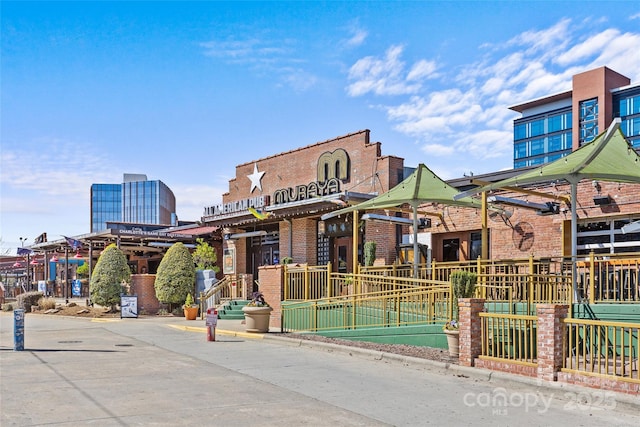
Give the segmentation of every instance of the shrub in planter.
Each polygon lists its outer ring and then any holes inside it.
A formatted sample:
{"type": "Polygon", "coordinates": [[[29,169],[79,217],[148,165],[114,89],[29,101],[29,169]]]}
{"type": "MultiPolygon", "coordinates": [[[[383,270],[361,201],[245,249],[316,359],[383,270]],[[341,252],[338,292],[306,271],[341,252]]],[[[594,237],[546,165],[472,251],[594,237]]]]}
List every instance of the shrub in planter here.
{"type": "Polygon", "coordinates": [[[92,273],[90,285],[91,302],[106,307],[110,307],[112,311],[115,311],[116,307],[120,302],[120,296],[123,291],[122,283],[129,283],[131,273],[124,253],[114,244],[110,244],[101,254],[92,273]]]}
{"type": "MultiPolygon", "coordinates": [[[[196,268],[191,254],[186,246],[181,242],[177,242],[171,246],[159,264],[154,285],[157,299],[162,303],[177,304],[182,305],[185,301],[188,294],[194,292],[196,280],[196,268]]],[[[177,308],[182,312],[182,307],[177,308]]]]}
{"type": "Polygon", "coordinates": [[[451,273],[450,278],[452,286],[452,304],[453,308],[452,312],[454,321],[458,319],[458,298],[471,298],[474,294],[477,281],[477,277],[476,273],[467,271],[458,270],[451,273]]]}

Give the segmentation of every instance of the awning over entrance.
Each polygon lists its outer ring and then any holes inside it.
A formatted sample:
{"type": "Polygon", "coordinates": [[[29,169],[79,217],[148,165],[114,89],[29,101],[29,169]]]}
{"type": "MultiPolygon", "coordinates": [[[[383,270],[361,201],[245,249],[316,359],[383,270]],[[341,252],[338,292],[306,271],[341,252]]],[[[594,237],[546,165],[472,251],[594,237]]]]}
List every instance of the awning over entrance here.
{"type": "Polygon", "coordinates": [[[414,267],[417,273],[419,254],[417,238],[418,220],[418,207],[424,204],[431,203],[477,208],[481,208],[481,203],[470,197],[464,197],[454,200],[454,196],[459,194],[459,191],[447,184],[423,164],[419,164],[415,171],[407,178],[387,192],[367,201],[323,215],[323,220],[339,215],[356,211],[385,209],[409,205],[412,211],[413,221],[414,267]]]}

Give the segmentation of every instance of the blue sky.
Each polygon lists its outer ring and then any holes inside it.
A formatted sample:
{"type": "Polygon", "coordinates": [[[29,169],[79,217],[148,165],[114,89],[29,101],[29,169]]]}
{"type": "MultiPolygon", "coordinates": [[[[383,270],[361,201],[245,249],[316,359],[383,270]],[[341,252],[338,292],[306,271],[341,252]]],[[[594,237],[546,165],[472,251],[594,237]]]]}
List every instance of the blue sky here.
{"type": "Polygon", "coordinates": [[[91,183],[120,183],[123,173],[141,173],[166,183],[176,194],[179,219],[199,220],[204,207],[220,202],[237,165],[367,128],[373,141],[381,141],[383,153],[403,157],[407,166],[424,163],[445,179],[512,168],[512,120],[518,116],[508,106],[569,89],[573,74],[605,65],[640,83],[640,7],[636,1],[506,2],[355,2],[24,2],[1,1],[1,109],[0,235],[3,253],[15,254],[21,236],[29,241],[46,231],[50,240],[89,232],[89,196],[91,183]]]}

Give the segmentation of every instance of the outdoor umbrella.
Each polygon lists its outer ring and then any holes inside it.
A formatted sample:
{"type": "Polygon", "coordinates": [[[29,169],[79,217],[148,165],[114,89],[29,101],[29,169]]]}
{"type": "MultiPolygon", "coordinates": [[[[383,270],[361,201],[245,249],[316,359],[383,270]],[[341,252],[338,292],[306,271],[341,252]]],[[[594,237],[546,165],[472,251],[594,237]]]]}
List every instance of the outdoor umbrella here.
{"type": "Polygon", "coordinates": [[[515,187],[530,184],[563,180],[570,184],[571,192],[571,248],[574,297],[577,301],[576,271],[577,243],[577,184],[584,179],[597,180],[609,182],[640,183],[640,157],[626,139],[619,128],[621,122],[618,117],[612,123],[608,129],[591,142],[562,158],[516,176],[461,193],[457,197],[468,197],[474,194],[507,187],[515,187]]]}
{"type": "Polygon", "coordinates": [[[419,164],[415,171],[407,178],[387,192],[364,202],[323,215],[321,220],[356,211],[386,209],[401,206],[407,204],[411,206],[413,217],[414,273],[416,277],[419,261],[419,255],[417,237],[417,232],[419,221],[417,215],[417,210],[420,205],[427,203],[435,203],[467,207],[480,208],[480,203],[470,197],[463,197],[455,200],[454,196],[460,192],[446,183],[423,164],[419,164]]]}

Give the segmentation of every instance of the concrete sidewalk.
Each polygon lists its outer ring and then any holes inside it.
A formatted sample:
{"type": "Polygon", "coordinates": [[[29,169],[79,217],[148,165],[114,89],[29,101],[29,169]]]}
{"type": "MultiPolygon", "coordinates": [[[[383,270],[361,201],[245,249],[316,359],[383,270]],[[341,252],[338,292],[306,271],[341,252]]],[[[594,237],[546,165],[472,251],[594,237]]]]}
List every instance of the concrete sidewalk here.
{"type": "Polygon", "coordinates": [[[13,351],[13,318],[10,313],[1,313],[0,318],[1,426],[59,425],[135,425],[292,426],[307,425],[366,426],[477,425],[481,426],[512,425],[637,425],[638,406],[632,407],[619,396],[586,389],[552,389],[543,384],[529,384],[451,365],[343,346],[280,337],[276,334],[252,334],[244,332],[242,321],[220,321],[215,343],[206,341],[204,320],[188,321],[178,317],[142,317],[135,319],[93,319],[27,314],[25,331],[25,351],[13,351]],[[481,397],[505,392],[513,404],[507,408],[484,405],[481,397]],[[588,406],[575,398],[590,398],[588,406]]]}

